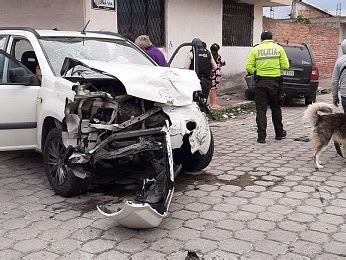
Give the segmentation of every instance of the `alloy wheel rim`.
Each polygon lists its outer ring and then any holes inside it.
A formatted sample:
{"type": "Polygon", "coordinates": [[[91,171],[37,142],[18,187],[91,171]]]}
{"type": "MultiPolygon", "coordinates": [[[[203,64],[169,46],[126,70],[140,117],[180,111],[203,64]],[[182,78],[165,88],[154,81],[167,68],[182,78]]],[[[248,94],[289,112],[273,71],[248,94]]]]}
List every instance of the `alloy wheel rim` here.
{"type": "Polygon", "coordinates": [[[53,178],[56,184],[58,185],[62,185],[66,180],[67,176],[67,172],[68,170],[64,163],[64,161],[63,157],[66,150],[61,140],[57,139],[54,139],[51,143],[48,150],[48,159],[49,173],[53,178]]]}

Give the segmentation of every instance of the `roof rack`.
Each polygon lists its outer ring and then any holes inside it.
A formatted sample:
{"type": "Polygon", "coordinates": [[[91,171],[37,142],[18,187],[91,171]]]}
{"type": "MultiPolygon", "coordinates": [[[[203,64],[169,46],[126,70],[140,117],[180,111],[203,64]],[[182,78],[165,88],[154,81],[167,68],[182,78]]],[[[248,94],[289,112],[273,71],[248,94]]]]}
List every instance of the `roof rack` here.
{"type": "Polygon", "coordinates": [[[0,27],[0,30],[16,30],[27,31],[33,33],[36,37],[40,37],[40,36],[36,30],[30,27],[0,27]]]}

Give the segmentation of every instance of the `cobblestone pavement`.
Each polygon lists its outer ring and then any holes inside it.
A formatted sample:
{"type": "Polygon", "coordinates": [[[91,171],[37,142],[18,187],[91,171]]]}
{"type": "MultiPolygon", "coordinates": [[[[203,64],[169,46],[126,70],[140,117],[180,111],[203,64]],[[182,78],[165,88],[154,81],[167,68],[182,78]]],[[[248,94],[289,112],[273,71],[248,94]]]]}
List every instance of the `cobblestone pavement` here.
{"type": "MultiPolygon", "coordinates": [[[[54,195],[47,182],[42,165],[42,157],[36,153],[23,152],[0,153],[0,259],[80,259],[184,259],[189,249],[208,259],[346,259],[346,178],[345,161],[337,155],[331,146],[323,154],[321,159],[325,162],[325,169],[317,171],[313,169],[311,143],[293,140],[308,135],[309,128],[302,125],[300,120],[305,107],[301,106],[284,107],[284,121],[289,137],[281,141],[275,141],[271,122],[266,144],[256,144],[255,118],[253,114],[221,123],[214,123],[212,127],[216,142],[215,158],[206,170],[195,175],[181,174],[178,178],[169,215],[157,229],[139,231],[127,229],[104,217],[95,209],[96,204],[114,199],[116,193],[89,192],[85,195],[67,199],[54,195]]],[[[318,96],[319,100],[331,100],[330,96],[318,96]]]]}

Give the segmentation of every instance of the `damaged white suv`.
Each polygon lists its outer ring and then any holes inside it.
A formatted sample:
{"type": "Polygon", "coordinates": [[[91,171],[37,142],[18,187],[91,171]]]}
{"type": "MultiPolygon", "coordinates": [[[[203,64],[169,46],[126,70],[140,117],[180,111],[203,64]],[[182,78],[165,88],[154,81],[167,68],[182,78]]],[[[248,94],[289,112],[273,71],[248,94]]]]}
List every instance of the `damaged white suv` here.
{"type": "Polygon", "coordinates": [[[126,201],[123,209],[113,212],[106,208],[98,208],[104,215],[114,216],[121,223],[127,226],[140,228],[157,226],[167,211],[174,189],[174,172],[181,168],[190,171],[198,171],[208,166],[213,156],[214,144],[206,115],[202,110],[197,97],[201,87],[195,72],[189,70],[159,67],[143,52],[131,42],[117,34],[97,32],[69,32],[50,30],[35,30],[28,28],[0,28],[0,103],[2,108],[0,114],[0,151],[34,149],[43,152],[46,173],[51,187],[57,194],[67,197],[85,192],[91,177],[96,177],[102,169],[111,169],[116,176],[121,169],[133,169],[134,175],[141,184],[136,196],[132,201],[126,201]]]}

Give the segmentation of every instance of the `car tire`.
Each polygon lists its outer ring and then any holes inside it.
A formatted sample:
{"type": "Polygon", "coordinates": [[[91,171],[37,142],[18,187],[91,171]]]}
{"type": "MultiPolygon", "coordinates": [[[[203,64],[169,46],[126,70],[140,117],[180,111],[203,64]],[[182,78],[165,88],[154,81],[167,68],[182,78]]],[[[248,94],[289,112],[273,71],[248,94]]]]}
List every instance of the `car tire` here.
{"type": "Polygon", "coordinates": [[[45,171],[50,185],[55,192],[59,195],[65,197],[69,197],[85,193],[88,186],[88,179],[82,179],[75,176],[72,169],[71,169],[63,163],[63,159],[66,149],[62,141],[62,134],[60,129],[54,128],[48,134],[44,146],[43,154],[45,171]]]}
{"type": "Polygon", "coordinates": [[[255,98],[253,91],[249,90],[251,89],[246,89],[245,92],[245,99],[248,100],[254,100],[255,98]]]}
{"type": "Polygon", "coordinates": [[[315,92],[314,96],[310,97],[305,97],[305,105],[307,106],[311,104],[316,102],[316,94],[315,92]]]}
{"type": "Polygon", "coordinates": [[[210,163],[213,157],[214,151],[214,141],[213,136],[211,131],[211,135],[210,145],[206,154],[202,155],[197,151],[194,155],[193,153],[192,155],[190,151],[187,151],[182,162],[182,168],[184,171],[193,172],[199,171],[207,167],[210,163]]]}

